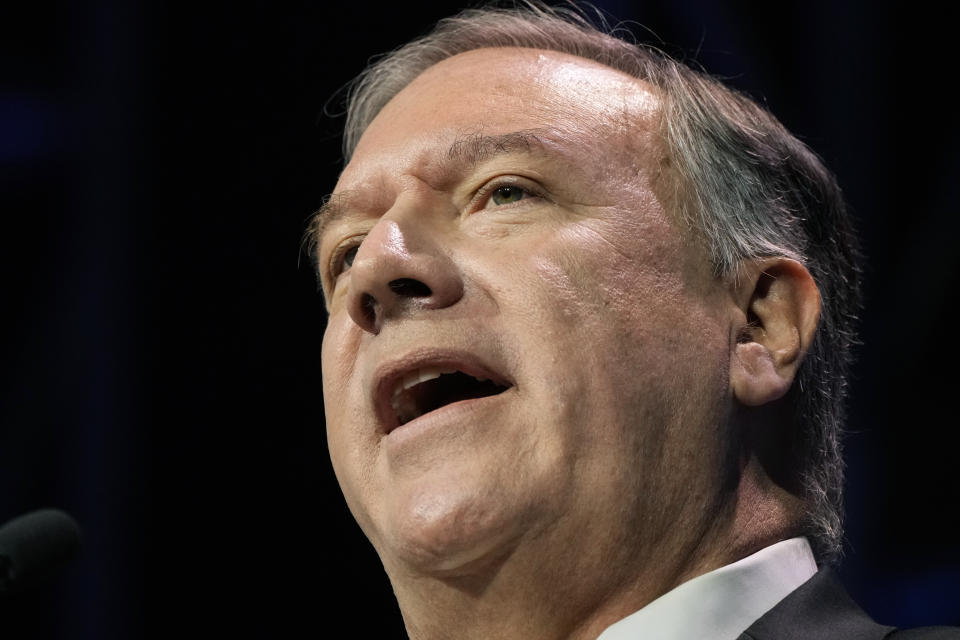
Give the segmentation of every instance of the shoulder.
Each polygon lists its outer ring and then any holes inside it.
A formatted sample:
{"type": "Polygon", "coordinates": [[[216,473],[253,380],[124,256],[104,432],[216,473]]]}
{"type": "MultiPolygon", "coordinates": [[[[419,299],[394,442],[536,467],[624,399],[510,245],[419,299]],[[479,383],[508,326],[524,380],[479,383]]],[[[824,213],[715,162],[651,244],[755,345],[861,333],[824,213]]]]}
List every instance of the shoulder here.
{"type": "Polygon", "coordinates": [[[941,627],[927,627],[905,630],[897,630],[886,636],[885,640],[960,640],[960,628],[956,627],[941,627]]]}
{"type": "Polygon", "coordinates": [[[741,640],[960,640],[960,628],[950,627],[928,627],[904,630],[876,623],[853,601],[830,569],[823,569],[793,592],[758,620],[741,636],[741,640]]]}
{"type": "Polygon", "coordinates": [[[741,636],[741,640],[835,640],[839,638],[846,640],[882,640],[895,631],[893,627],[877,624],[854,602],[843,588],[831,570],[823,569],[789,595],[759,619],[741,636]]]}

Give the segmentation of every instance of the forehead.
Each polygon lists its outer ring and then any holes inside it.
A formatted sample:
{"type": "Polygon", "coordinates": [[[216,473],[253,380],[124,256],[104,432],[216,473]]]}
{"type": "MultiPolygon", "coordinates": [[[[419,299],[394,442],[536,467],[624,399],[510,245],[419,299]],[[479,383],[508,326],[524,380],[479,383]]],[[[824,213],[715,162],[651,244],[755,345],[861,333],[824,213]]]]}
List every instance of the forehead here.
{"type": "Polygon", "coordinates": [[[644,146],[649,151],[648,141],[638,139],[655,128],[649,125],[659,112],[660,102],[656,89],[650,84],[599,63],[565,53],[525,48],[487,48],[459,54],[431,66],[389,101],[363,134],[339,184],[349,182],[355,171],[384,157],[413,163],[419,160],[438,160],[436,149],[468,134],[496,135],[521,130],[549,130],[558,132],[572,143],[593,143],[599,135],[619,147],[644,146]],[[419,153],[427,158],[414,157],[419,153]]]}

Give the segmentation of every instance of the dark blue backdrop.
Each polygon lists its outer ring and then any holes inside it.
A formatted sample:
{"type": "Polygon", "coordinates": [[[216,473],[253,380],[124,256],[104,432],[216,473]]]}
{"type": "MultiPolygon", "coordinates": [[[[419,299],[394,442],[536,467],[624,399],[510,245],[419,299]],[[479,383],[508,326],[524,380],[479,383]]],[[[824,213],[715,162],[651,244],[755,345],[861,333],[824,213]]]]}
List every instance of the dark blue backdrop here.
{"type": "MultiPolygon", "coordinates": [[[[77,0],[4,5],[0,10],[0,210],[2,217],[3,349],[0,370],[0,521],[44,505],[60,506],[75,514],[86,530],[85,551],[60,580],[26,597],[0,603],[9,637],[110,639],[191,635],[279,638],[326,627],[359,602],[370,615],[359,621],[360,636],[402,637],[402,624],[378,560],[347,512],[326,459],[318,356],[324,316],[308,265],[297,256],[305,221],[337,179],[340,121],[322,116],[324,102],[375,53],[396,47],[460,5],[453,2],[409,4],[77,0]]],[[[863,347],[855,381],[848,450],[849,551],[841,573],[873,616],[893,624],[960,623],[960,560],[954,370],[960,354],[952,323],[958,299],[958,130],[952,98],[955,37],[948,20],[921,2],[906,7],[863,0],[759,2],[625,1],[600,3],[618,17],[642,22],[673,53],[691,58],[764,102],[836,171],[862,228],[869,260],[863,347]]]]}

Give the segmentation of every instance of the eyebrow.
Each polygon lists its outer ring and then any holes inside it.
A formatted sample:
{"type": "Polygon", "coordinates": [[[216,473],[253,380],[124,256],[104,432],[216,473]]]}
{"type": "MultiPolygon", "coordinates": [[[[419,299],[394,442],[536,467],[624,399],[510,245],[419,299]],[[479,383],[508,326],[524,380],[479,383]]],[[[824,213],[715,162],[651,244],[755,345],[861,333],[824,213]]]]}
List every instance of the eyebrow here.
{"type": "MultiPolygon", "coordinates": [[[[522,153],[541,153],[547,151],[544,136],[551,130],[544,128],[515,131],[503,134],[489,135],[478,132],[458,135],[446,151],[446,159],[452,163],[471,167],[498,155],[522,153]]],[[[326,229],[350,213],[349,203],[350,191],[327,195],[322,205],[312,217],[307,230],[304,243],[319,275],[318,251],[323,234],[326,229]]]]}
{"type": "Polygon", "coordinates": [[[521,152],[525,153],[540,152],[545,151],[545,144],[542,137],[550,130],[544,128],[523,130],[497,135],[487,135],[480,133],[463,134],[457,137],[448,149],[447,156],[449,160],[469,165],[475,165],[497,155],[521,152]]]}

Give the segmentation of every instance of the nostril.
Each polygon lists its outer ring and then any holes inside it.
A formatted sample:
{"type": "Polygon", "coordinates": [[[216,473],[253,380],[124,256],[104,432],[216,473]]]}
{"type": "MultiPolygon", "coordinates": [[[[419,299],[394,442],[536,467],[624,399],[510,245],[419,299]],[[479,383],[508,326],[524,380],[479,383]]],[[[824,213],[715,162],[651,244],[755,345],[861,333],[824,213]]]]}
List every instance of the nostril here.
{"type": "Polygon", "coordinates": [[[374,297],[368,294],[363,294],[361,300],[361,310],[364,317],[367,321],[371,323],[375,322],[376,316],[376,311],[375,307],[376,301],[374,297]]]}
{"type": "Polygon", "coordinates": [[[397,295],[409,297],[427,297],[433,294],[431,290],[425,283],[418,280],[409,278],[394,279],[388,283],[389,288],[397,295]]]}

